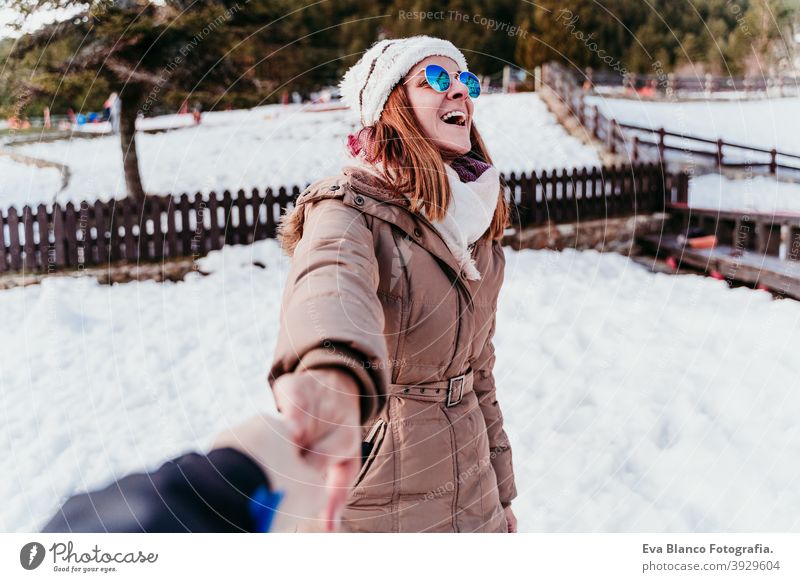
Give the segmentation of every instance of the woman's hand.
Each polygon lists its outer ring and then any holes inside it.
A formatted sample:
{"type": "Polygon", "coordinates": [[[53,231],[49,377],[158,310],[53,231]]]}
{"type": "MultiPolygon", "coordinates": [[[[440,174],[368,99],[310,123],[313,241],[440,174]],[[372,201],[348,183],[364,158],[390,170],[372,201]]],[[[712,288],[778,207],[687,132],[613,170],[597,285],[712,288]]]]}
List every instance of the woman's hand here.
{"type": "Polygon", "coordinates": [[[319,470],[327,473],[328,499],[324,514],[328,531],[334,531],[338,526],[339,517],[345,505],[351,487],[360,469],[360,451],[361,433],[358,384],[351,374],[337,368],[328,368],[281,375],[274,383],[273,389],[278,407],[286,419],[289,435],[305,460],[319,470]]]}
{"type": "Polygon", "coordinates": [[[307,521],[318,519],[327,503],[327,492],[324,473],[313,467],[301,458],[298,450],[293,443],[283,420],[274,416],[258,415],[218,435],[213,445],[215,449],[229,447],[240,451],[247,455],[258,464],[267,476],[272,490],[282,491],[284,496],[276,511],[272,524],[271,532],[292,532],[299,525],[307,521]]]}
{"type": "Polygon", "coordinates": [[[508,527],[507,533],[518,533],[517,524],[517,519],[512,510],[510,505],[504,508],[504,509],[508,527]]]}

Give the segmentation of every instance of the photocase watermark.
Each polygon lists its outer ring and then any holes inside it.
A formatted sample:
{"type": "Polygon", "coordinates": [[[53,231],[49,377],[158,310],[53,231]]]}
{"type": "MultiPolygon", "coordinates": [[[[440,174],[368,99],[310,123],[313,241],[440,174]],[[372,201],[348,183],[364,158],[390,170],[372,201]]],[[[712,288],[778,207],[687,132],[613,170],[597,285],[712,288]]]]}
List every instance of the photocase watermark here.
{"type": "Polygon", "coordinates": [[[405,359],[396,359],[390,358],[381,361],[361,360],[353,358],[349,353],[342,352],[338,350],[336,344],[330,340],[323,341],[323,347],[328,353],[333,354],[339,353],[344,364],[350,367],[355,367],[367,369],[391,369],[404,366],[407,363],[405,359]]]}
{"type": "Polygon", "coordinates": [[[29,542],[23,546],[20,552],[20,563],[23,568],[27,570],[33,570],[40,566],[44,559],[46,554],[44,546],[37,542],[29,542]]]}
{"type": "Polygon", "coordinates": [[[516,25],[504,21],[498,20],[479,14],[472,14],[456,10],[428,11],[399,10],[397,15],[399,20],[437,20],[442,21],[446,20],[461,23],[467,23],[476,24],[486,28],[494,32],[502,32],[510,37],[528,38],[528,31],[516,25]]]}
{"type": "Polygon", "coordinates": [[[582,42],[587,49],[597,55],[599,59],[612,69],[623,75],[628,74],[628,70],[622,64],[621,59],[606,54],[606,51],[599,46],[595,39],[595,33],[586,34],[581,30],[577,29],[576,25],[579,21],[579,16],[574,14],[568,9],[564,8],[555,14],[554,19],[568,29],[573,37],[582,42]]]}
{"type": "Polygon", "coordinates": [[[742,6],[733,0],[726,0],[726,7],[734,16],[739,27],[746,36],[751,37],[752,33],[745,18],[742,6]]]}
{"type": "MultiPolygon", "coordinates": [[[[190,243],[192,254],[192,268],[195,272],[200,270],[199,259],[205,255],[204,219],[207,207],[206,202],[201,200],[195,211],[195,229],[190,243]]],[[[209,216],[212,221],[218,218],[215,216],[209,216]]]]}
{"type": "Polygon", "coordinates": [[[52,558],[52,570],[56,572],[87,573],[106,573],[118,571],[116,565],[123,564],[152,564],[158,560],[160,554],[150,552],[146,553],[140,550],[125,552],[121,551],[113,552],[104,551],[96,544],[87,551],[77,551],[72,541],[53,543],[47,551],[42,544],[37,542],[29,542],[20,549],[20,565],[27,570],[33,570],[42,565],[48,553],[52,558]]]}
{"type": "Polygon", "coordinates": [[[455,481],[449,481],[433,490],[426,492],[424,496],[425,501],[429,501],[454,492],[456,485],[460,485],[473,476],[478,474],[491,464],[493,460],[497,458],[504,450],[495,449],[491,451],[489,455],[459,473],[455,481]]]}
{"type": "MultiPolygon", "coordinates": [[[[664,66],[659,59],[652,63],[651,68],[656,76],[657,82],[657,87],[664,92],[666,102],[678,105],[675,117],[680,128],[680,133],[684,136],[687,134],[687,117],[683,102],[678,99],[671,82],[670,76],[665,70],[664,66]]],[[[696,167],[697,163],[695,157],[694,152],[690,146],[690,141],[687,137],[682,137],[682,152],[685,162],[685,170],[691,179],[696,173],[696,167]]],[[[666,157],[666,150],[663,153],[665,159],[666,157]]]]}

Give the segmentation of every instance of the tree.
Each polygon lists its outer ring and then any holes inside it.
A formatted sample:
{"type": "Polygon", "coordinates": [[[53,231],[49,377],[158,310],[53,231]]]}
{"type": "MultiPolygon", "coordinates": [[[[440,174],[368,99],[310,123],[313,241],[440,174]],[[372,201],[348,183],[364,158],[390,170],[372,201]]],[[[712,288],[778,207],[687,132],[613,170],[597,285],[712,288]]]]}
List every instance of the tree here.
{"type": "MultiPolygon", "coordinates": [[[[18,85],[15,92],[51,99],[65,87],[69,91],[79,87],[84,99],[89,98],[93,87],[116,88],[121,100],[120,135],[127,195],[142,200],[145,195],[138,163],[135,125],[138,114],[150,111],[159,101],[162,92],[174,87],[187,87],[223,91],[232,86],[250,83],[241,73],[244,66],[241,56],[234,51],[238,41],[246,35],[248,28],[241,4],[234,0],[167,0],[161,5],[145,0],[102,0],[89,3],[89,7],[70,22],[50,25],[20,39],[11,51],[11,59],[16,61],[18,85]]],[[[44,8],[79,8],[87,4],[81,0],[11,0],[10,5],[25,15],[44,8]]]]}

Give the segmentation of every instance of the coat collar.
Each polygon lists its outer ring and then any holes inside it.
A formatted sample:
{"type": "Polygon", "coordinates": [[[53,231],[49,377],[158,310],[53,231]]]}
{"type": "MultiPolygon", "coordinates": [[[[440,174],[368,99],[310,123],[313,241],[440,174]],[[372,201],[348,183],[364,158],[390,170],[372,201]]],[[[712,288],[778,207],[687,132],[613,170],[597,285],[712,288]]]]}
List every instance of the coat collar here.
{"type": "MultiPolygon", "coordinates": [[[[375,174],[358,166],[349,165],[343,168],[341,179],[349,188],[345,188],[344,202],[366,213],[396,226],[421,246],[436,257],[445,265],[467,294],[471,306],[473,297],[472,282],[467,280],[457,260],[434,225],[424,216],[411,210],[409,199],[398,192],[375,174]]],[[[476,243],[475,256],[476,265],[486,264],[483,254],[491,251],[490,241],[482,239],[476,243]]]]}

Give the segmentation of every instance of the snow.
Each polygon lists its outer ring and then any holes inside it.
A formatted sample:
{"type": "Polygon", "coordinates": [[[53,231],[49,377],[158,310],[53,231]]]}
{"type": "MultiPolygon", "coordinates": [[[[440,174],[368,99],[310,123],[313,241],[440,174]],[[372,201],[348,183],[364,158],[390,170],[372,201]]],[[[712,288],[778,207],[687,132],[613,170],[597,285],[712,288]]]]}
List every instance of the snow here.
{"type": "Polygon", "coordinates": [[[9,8],[0,8],[0,40],[8,38],[17,38],[23,34],[32,32],[40,28],[45,25],[55,22],[66,21],[85,10],[84,6],[78,5],[65,8],[54,8],[47,6],[44,7],[40,6],[31,14],[23,18],[15,9],[9,8]],[[13,25],[21,21],[22,27],[18,31],[13,25]]]}
{"type": "Polygon", "coordinates": [[[673,132],[715,140],[719,138],[735,143],[768,149],[775,148],[782,152],[800,155],[800,134],[797,130],[796,120],[800,114],[800,97],[767,99],[754,101],[722,102],[716,100],[684,102],[657,102],[628,99],[608,99],[600,97],[588,97],[587,103],[598,105],[603,114],[622,122],[654,129],[662,127],[673,132]]]}
{"type": "MultiPolygon", "coordinates": [[[[137,135],[137,147],[144,186],[148,192],[160,194],[259,187],[300,186],[337,172],[346,161],[345,138],[357,125],[355,114],[348,110],[319,111],[303,105],[271,105],[247,110],[205,113],[201,125],[161,133],[137,135]]],[[[520,93],[507,95],[486,95],[475,101],[475,120],[491,152],[496,165],[503,172],[600,165],[596,151],[567,134],[535,93],[520,93]]],[[[124,196],[121,149],[118,136],[100,136],[18,146],[17,150],[30,156],[67,165],[71,172],[70,184],[60,193],[47,176],[19,166],[22,177],[6,166],[0,185],[0,200],[31,204],[115,198],[124,196]]],[[[174,115],[147,121],[144,125],[151,129],[176,126],[185,116],[174,115]]]]}
{"type": "MultiPolygon", "coordinates": [[[[523,531],[799,531],[800,430],[798,426],[800,361],[794,354],[800,334],[800,303],[772,300],[766,292],[727,288],[723,282],[702,277],[653,274],[621,255],[570,251],[507,251],[506,281],[499,301],[495,375],[513,449],[519,495],[513,505],[523,531]]],[[[0,458],[0,531],[30,531],[40,527],[67,495],[103,484],[128,472],[149,469],[182,452],[207,446],[215,433],[259,410],[275,410],[265,379],[277,333],[280,301],[287,264],[273,239],[250,246],[228,247],[199,261],[207,277],[192,272],[184,282],[101,286],[89,278],[50,277],[40,285],[0,292],[5,333],[0,338],[0,446],[7,453],[0,458]]]]}
{"type": "Polygon", "coordinates": [[[690,207],[724,210],[735,210],[769,212],[786,211],[800,212],[800,183],[781,182],[767,176],[752,176],[746,179],[734,180],[716,173],[693,177],[689,184],[689,203],[690,207]]]}
{"type": "Polygon", "coordinates": [[[4,210],[13,206],[19,209],[31,202],[38,203],[36,198],[32,198],[29,194],[32,188],[38,189],[44,192],[56,193],[60,188],[62,181],[61,173],[55,168],[51,167],[42,168],[17,162],[6,156],[0,154],[0,208],[4,210]]]}

